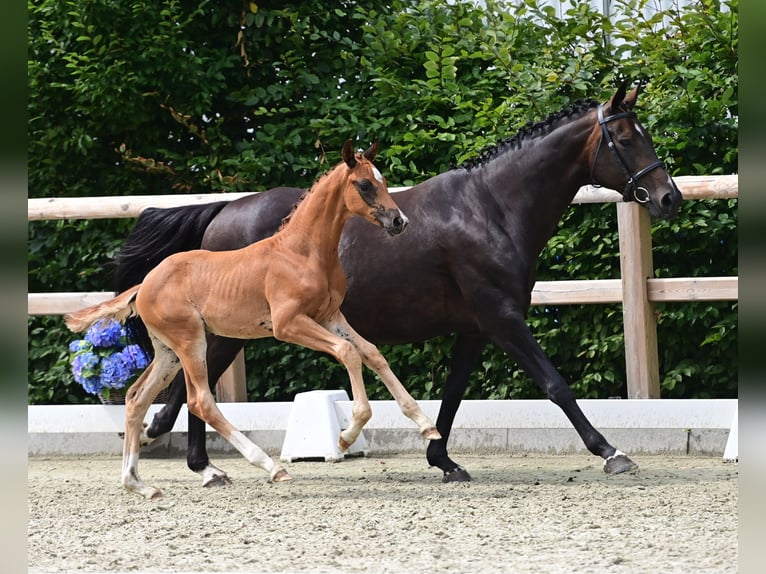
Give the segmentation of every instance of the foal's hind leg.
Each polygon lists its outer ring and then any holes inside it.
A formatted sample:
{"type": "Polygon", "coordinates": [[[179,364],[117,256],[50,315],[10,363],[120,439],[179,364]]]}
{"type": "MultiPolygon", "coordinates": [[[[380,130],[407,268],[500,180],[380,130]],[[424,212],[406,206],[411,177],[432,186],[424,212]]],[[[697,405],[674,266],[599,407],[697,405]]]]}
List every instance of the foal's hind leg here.
{"type": "Polygon", "coordinates": [[[405,388],[390,368],[386,360],[376,347],[358,334],[349,324],[340,310],[326,326],[335,334],[351,343],[359,353],[364,364],[379,376],[399,406],[403,414],[415,422],[424,438],[428,440],[440,440],[441,436],[432,420],[425,414],[415,400],[405,388]]]}
{"type": "Polygon", "coordinates": [[[259,466],[268,472],[273,482],[285,481],[291,478],[288,473],[261,449],[230,423],[222,414],[215,401],[208,385],[204,338],[193,350],[179,349],[178,353],[181,360],[186,378],[187,392],[187,405],[190,412],[209,424],[227,440],[253,465],[259,466]]]}
{"type": "Polygon", "coordinates": [[[123,450],[122,483],[127,490],[138,493],[148,499],[155,499],[162,495],[160,490],[145,484],[138,475],[138,463],[144,417],[150,405],[162,389],[166,387],[181,367],[177,357],[173,351],[161,343],[154,340],[155,356],[152,362],[132,386],[128,392],[126,399],[126,423],[123,450]]]}

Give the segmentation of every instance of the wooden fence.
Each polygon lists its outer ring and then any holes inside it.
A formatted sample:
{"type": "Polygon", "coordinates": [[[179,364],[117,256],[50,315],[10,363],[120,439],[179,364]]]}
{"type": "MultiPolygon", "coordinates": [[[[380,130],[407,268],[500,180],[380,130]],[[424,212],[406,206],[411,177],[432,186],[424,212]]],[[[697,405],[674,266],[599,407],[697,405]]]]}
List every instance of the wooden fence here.
{"type": "MultiPolygon", "coordinates": [[[[655,279],[653,270],[650,220],[647,210],[634,203],[622,203],[620,195],[611,190],[586,186],[578,191],[573,203],[617,203],[621,279],[564,281],[537,281],[532,294],[532,305],[622,303],[623,308],[628,399],[660,398],[660,383],[654,302],[738,300],[738,277],[671,278],[655,279]]],[[[32,198],[28,200],[28,220],[121,218],[136,217],[147,207],[165,207],[236,199],[248,193],[72,198],[32,198]]],[[[53,315],[66,313],[112,298],[112,292],[91,292],[87,293],[28,293],[28,315],[53,315]]],[[[738,198],[738,175],[723,176],[683,176],[674,178],[686,200],[738,198]]],[[[234,364],[218,382],[217,397],[220,402],[246,402],[244,359],[241,352],[234,364]]],[[[390,188],[394,193],[408,188],[390,188]]]]}

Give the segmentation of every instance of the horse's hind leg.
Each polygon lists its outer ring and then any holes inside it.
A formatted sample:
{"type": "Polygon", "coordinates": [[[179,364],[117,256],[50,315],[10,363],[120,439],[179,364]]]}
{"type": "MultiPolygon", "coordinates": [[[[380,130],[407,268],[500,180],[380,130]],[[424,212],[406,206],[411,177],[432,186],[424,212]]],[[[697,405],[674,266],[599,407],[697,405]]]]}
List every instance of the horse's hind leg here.
{"type": "Polygon", "coordinates": [[[158,341],[154,341],[155,351],[155,356],[152,362],[132,386],[128,392],[126,399],[126,423],[123,450],[122,483],[127,490],[138,493],[148,499],[155,499],[162,495],[160,490],[145,484],[138,475],[138,462],[140,450],[143,421],[149,406],[163,388],[167,386],[180,367],[178,359],[173,351],[158,341]]]}
{"type": "Polygon", "coordinates": [[[379,376],[399,406],[403,414],[415,422],[422,436],[428,440],[434,440],[442,438],[440,434],[432,420],[425,414],[415,400],[405,388],[393,372],[385,359],[376,346],[366,340],[353,330],[343,315],[339,311],[327,326],[331,331],[352,344],[359,353],[364,364],[379,376]]]}
{"type": "MultiPolygon", "coordinates": [[[[211,464],[206,447],[206,436],[205,423],[189,411],[188,416],[187,459],[187,467],[202,477],[202,486],[207,487],[222,486],[232,484],[226,472],[211,464]]],[[[208,381],[212,392],[218,380],[231,363],[244,345],[244,341],[240,339],[234,339],[208,334],[207,339],[207,357],[208,381]]],[[[184,402],[186,398],[185,381],[183,394],[184,402]]]]}

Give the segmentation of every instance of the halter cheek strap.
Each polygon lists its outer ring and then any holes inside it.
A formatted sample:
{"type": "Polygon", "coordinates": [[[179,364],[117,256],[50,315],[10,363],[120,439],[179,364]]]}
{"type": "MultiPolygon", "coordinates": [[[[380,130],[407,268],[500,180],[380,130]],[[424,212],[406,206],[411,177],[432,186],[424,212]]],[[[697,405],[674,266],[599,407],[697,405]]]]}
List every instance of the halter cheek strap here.
{"type": "Polygon", "coordinates": [[[606,126],[609,122],[624,118],[636,118],[635,112],[629,111],[621,112],[604,117],[603,109],[603,105],[599,105],[598,110],[598,118],[601,134],[598,146],[591,165],[591,179],[596,186],[593,172],[601,147],[601,142],[605,140],[608,148],[614,156],[618,165],[625,175],[627,179],[626,186],[622,194],[624,201],[629,201],[634,200],[639,203],[647,203],[650,199],[648,189],[637,185],[639,179],[651,171],[657,168],[664,167],[664,164],[660,159],[641,169],[632,175],[624,159],[617,148],[606,126]]]}

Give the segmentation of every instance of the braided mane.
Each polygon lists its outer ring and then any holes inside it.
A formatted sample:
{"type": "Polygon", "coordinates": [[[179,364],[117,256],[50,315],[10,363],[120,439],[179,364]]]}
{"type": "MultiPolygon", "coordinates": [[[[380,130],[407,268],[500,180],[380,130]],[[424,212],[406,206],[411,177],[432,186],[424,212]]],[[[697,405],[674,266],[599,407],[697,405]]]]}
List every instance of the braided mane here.
{"type": "Polygon", "coordinates": [[[482,150],[477,157],[466,160],[454,169],[461,169],[470,170],[484,166],[491,160],[512,149],[521,149],[525,141],[535,137],[541,137],[551,132],[554,127],[558,126],[561,121],[580,115],[598,106],[598,102],[593,100],[577,101],[561,111],[551,114],[545,120],[535,123],[529,122],[514,135],[504,139],[482,150]]]}

